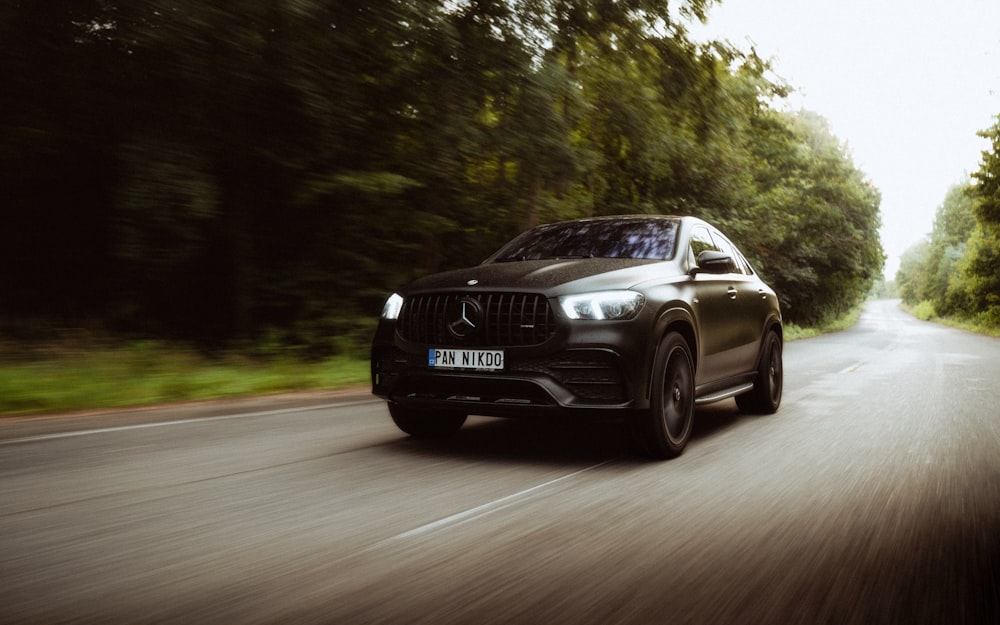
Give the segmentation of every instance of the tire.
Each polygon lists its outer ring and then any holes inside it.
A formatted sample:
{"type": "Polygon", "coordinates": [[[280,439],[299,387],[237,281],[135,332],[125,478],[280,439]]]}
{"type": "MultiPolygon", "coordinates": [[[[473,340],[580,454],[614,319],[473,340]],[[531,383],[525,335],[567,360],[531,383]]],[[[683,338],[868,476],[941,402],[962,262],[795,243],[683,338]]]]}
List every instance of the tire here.
{"type": "Polygon", "coordinates": [[[467,418],[465,414],[444,411],[420,410],[405,408],[396,404],[390,403],[388,407],[392,419],[398,428],[404,432],[414,437],[422,438],[443,437],[455,434],[463,425],[467,418]]]}
{"type": "Polygon", "coordinates": [[[666,335],[658,347],[654,359],[650,406],[649,410],[636,416],[634,423],[634,431],[639,447],[645,454],[655,458],[667,459],[679,456],[684,450],[691,435],[695,401],[695,372],[690,347],[680,334],[672,332],[666,335]]]}
{"type": "Polygon", "coordinates": [[[742,412],[754,414],[773,414],[778,410],[781,401],[783,381],[782,344],[776,332],[771,331],[767,334],[753,389],[747,393],[736,397],[737,406],[742,412]]]}

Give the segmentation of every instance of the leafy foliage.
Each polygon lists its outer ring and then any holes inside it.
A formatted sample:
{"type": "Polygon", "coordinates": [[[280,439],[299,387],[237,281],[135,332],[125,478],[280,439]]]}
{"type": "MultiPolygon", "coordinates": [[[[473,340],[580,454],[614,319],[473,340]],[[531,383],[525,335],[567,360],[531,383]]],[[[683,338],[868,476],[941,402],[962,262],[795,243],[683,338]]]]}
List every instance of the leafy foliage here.
{"type": "Polygon", "coordinates": [[[720,42],[697,44],[684,26],[704,16],[712,0],[416,0],[305,0],[247,5],[186,0],[60,0],[4,5],[0,29],[6,45],[0,131],[0,175],[11,214],[0,258],[6,292],[0,313],[9,318],[44,316],[66,325],[96,318],[114,329],[142,336],[191,338],[210,344],[247,340],[308,345],[314,357],[345,349],[343,335],[360,336],[390,289],[422,273],[475,263],[527,225],[579,216],[621,213],[688,213],[703,216],[730,232],[761,272],[778,287],[790,321],[809,324],[840,314],[862,298],[880,272],[882,253],[877,234],[879,197],[819,116],[776,112],[769,104],[787,89],[767,79],[767,62],[720,42]]]}
{"type": "Polygon", "coordinates": [[[970,319],[986,327],[1000,327],[1000,115],[995,125],[979,134],[991,141],[991,150],[983,152],[980,167],[969,182],[953,187],[938,210],[933,230],[928,239],[913,246],[903,258],[897,280],[903,300],[911,305],[924,304],[923,310],[931,309],[939,315],[970,319]]]}

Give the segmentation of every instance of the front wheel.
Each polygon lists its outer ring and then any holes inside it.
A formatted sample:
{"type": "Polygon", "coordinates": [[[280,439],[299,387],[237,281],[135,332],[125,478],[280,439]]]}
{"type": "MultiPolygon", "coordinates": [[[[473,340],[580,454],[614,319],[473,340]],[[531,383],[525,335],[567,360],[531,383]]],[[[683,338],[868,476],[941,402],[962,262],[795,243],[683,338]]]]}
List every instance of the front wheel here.
{"type": "Polygon", "coordinates": [[[396,404],[390,403],[388,407],[392,419],[398,428],[411,436],[424,438],[448,436],[457,432],[466,421],[467,415],[453,412],[405,408],[396,404]]]}
{"type": "Polygon", "coordinates": [[[652,457],[668,459],[679,456],[683,451],[691,435],[695,401],[694,367],[689,345],[679,333],[668,333],[658,347],[655,357],[651,393],[651,403],[649,411],[637,415],[634,425],[637,441],[644,452],[652,457]]]}
{"type": "Polygon", "coordinates": [[[742,412],[757,414],[773,414],[778,410],[781,401],[783,381],[782,345],[777,333],[772,331],[765,338],[764,346],[753,389],[749,392],[736,397],[737,406],[742,412]]]}

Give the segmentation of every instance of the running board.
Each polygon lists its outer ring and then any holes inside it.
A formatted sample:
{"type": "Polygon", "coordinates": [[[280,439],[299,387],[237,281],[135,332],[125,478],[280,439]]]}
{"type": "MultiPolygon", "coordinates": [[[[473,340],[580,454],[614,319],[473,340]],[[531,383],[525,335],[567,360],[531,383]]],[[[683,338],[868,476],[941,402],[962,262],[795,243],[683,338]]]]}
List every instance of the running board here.
{"type": "Polygon", "coordinates": [[[740,395],[753,389],[754,383],[747,383],[698,398],[694,401],[696,405],[702,405],[716,402],[740,395]]]}

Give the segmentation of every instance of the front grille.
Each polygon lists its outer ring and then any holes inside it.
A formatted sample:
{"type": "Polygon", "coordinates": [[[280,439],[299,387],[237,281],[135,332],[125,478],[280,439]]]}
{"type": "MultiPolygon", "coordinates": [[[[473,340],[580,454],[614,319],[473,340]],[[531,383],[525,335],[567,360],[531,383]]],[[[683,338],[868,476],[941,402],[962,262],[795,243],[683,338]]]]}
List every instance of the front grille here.
{"type": "Polygon", "coordinates": [[[402,308],[397,324],[398,333],[406,340],[435,346],[490,347],[530,346],[543,343],[553,336],[556,330],[555,316],[546,298],[540,295],[515,293],[449,293],[443,294],[414,296],[407,299],[402,308]],[[456,320],[449,318],[449,310],[454,310],[456,303],[465,298],[475,299],[479,304],[483,313],[482,323],[465,337],[456,336],[449,328],[449,324],[456,320]]]}

